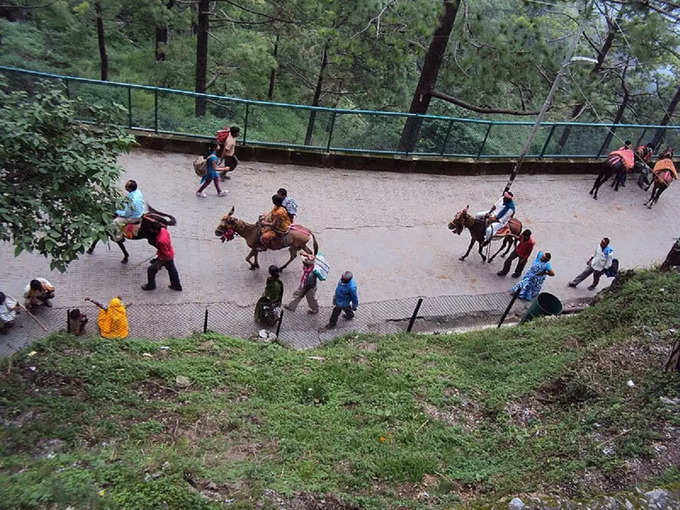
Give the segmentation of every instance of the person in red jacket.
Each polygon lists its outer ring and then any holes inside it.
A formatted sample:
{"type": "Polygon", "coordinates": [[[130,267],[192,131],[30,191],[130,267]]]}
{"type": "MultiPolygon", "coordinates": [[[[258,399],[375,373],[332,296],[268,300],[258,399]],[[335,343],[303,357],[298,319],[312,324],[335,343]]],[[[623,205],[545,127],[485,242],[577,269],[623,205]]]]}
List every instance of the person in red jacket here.
{"type": "Polygon", "coordinates": [[[531,235],[532,234],[530,230],[526,229],[521,234],[519,243],[511,254],[506,260],[502,270],[497,273],[500,276],[506,276],[510,269],[512,262],[515,258],[519,259],[515,270],[511,277],[518,278],[521,274],[534,247],[535,242],[531,235]]]}
{"type": "Polygon", "coordinates": [[[169,288],[178,291],[182,291],[182,287],[179,278],[178,272],[174,263],[174,252],[169,234],[166,228],[162,226],[158,223],[154,223],[151,228],[156,235],[151,237],[149,242],[157,248],[157,257],[151,261],[151,264],[147,270],[148,282],[141,287],[146,291],[154,290],[156,288],[155,277],[156,273],[163,267],[167,269],[170,280],[169,288]],[[155,242],[150,242],[153,237],[155,242]]]}

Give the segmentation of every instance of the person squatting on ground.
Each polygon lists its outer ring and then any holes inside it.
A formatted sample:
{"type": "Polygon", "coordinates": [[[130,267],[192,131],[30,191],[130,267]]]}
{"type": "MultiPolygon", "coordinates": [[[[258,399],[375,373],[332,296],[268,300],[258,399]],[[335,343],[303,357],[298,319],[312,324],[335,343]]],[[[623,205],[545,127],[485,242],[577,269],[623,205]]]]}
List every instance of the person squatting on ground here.
{"type": "Polygon", "coordinates": [[[7,334],[9,329],[14,325],[17,312],[19,308],[19,304],[14,300],[6,295],[2,292],[0,292],[0,334],[7,334]]]}
{"type": "Polygon", "coordinates": [[[220,165],[225,169],[220,171],[220,179],[223,180],[230,179],[226,172],[233,172],[240,162],[235,155],[236,139],[241,130],[236,126],[232,126],[229,130],[227,136],[222,143],[221,151],[218,144],[218,151],[220,155],[220,165]]]}
{"type": "Polygon", "coordinates": [[[298,205],[294,198],[288,196],[286,188],[280,188],[277,192],[283,199],[282,205],[286,210],[288,214],[291,224],[294,223],[295,219],[298,209],[298,205]]]}
{"type": "Polygon", "coordinates": [[[334,308],[333,308],[327,328],[332,328],[336,327],[340,313],[344,312],[345,319],[353,319],[354,313],[358,308],[359,303],[356,283],[353,278],[353,274],[349,271],[345,271],[337,285],[334,296],[333,301],[334,308]]]}
{"type": "Polygon", "coordinates": [[[142,289],[146,291],[154,290],[156,287],[155,277],[158,271],[164,266],[167,270],[169,275],[170,283],[169,288],[176,291],[182,291],[182,288],[179,277],[178,272],[174,263],[174,250],[171,243],[170,235],[166,228],[158,223],[152,223],[150,229],[153,236],[148,241],[157,248],[156,258],[152,259],[147,271],[148,280],[146,284],[142,285],[142,289]]]}
{"type": "Polygon", "coordinates": [[[650,184],[651,165],[650,165],[655,146],[652,142],[639,146],[635,152],[635,162],[634,169],[640,173],[637,183],[640,188],[644,189],[648,188],[650,184]]]}
{"type": "Polygon", "coordinates": [[[514,285],[511,290],[513,294],[519,290],[518,298],[525,300],[533,300],[541,291],[542,286],[545,280],[546,276],[556,276],[550,263],[551,257],[551,253],[539,251],[535,260],[520,282],[514,285]]]}
{"type": "Polygon", "coordinates": [[[54,298],[55,293],[55,289],[49,281],[43,278],[38,278],[30,281],[25,288],[23,296],[24,298],[24,308],[29,309],[42,305],[49,307],[53,306],[52,305],[49,300],[54,298]]]}
{"type": "Polygon", "coordinates": [[[77,309],[70,310],[69,315],[69,332],[76,336],[80,336],[85,334],[85,325],[87,324],[88,320],[87,316],[79,311],[81,310],[77,309]]]}
{"type": "Polygon", "coordinates": [[[658,200],[661,194],[669,187],[673,180],[678,179],[678,174],[672,161],[673,151],[669,148],[667,148],[655,165],[653,171],[653,182],[654,186],[649,200],[644,204],[650,209],[658,200]]]}
{"type": "Polygon", "coordinates": [[[609,238],[604,237],[596,248],[593,256],[588,260],[586,269],[570,282],[568,284],[569,287],[575,287],[586,278],[592,274],[593,276],[593,282],[588,288],[588,290],[594,290],[597,286],[602,275],[605,271],[611,267],[614,256],[614,250],[609,246],[610,242],[609,238]]]}
{"type": "Polygon", "coordinates": [[[317,314],[319,310],[318,302],[316,298],[317,282],[318,278],[314,271],[314,256],[303,251],[301,254],[303,269],[299,287],[293,292],[293,299],[283,307],[293,312],[295,311],[300,301],[305,297],[309,307],[308,313],[313,314],[317,314]]]}
{"type": "Polygon", "coordinates": [[[274,265],[270,265],[268,271],[270,275],[267,279],[265,289],[263,294],[258,300],[255,307],[254,316],[256,322],[261,325],[266,327],[270,327],[274,325],[278,319],[280,315],[279,309],[282,303],[284,290],[283,284],[279,277],[280,271],[278,267],[274,265]]]}
{"type": "Polygon", "coordinates": [[[532,232],[526,228],[520,237],[519,243],[509,257],[507,258],[501,271],[497,273],[500,276],[506,276],[510,269],[513,260],[517,257],[518,261],[515,271],[511,276],[516,278],[520,276],[536,243],[531,236],[532,232]]]}
{"type": "Polygon", "coordinates": [[[126,307],[122,302],[122,298],[118,296],[110,300],[108,307],[88,297],[83,300],[94,303],[100,309],[97,322],[99,327],[101,336],[108,339],[125,339],[128,335],[128,324],[126,311],[126,307]]]}
{"type": "Polygon", "coordinates": [[[206,198],[206,193],[204,193],[204,189],[213,181],[217,192],[217,196],[221,197],[226,196],[227,192],[226,190],[222,190],[220,184],[220,180],[218,172],[224,171],[228,171],[228,167],[222,167],[218,165],[217,148],[215,144],[211,144],[207,155],[206,156],[206,174],[201,179],[199,188],[196,192],[196,196],[202,198],[206,198]]]}
{"type": "Polygon", "coordinates": [[[488,217],[490,223],[486,230],[485,238],[485,242],[488,242],[496,233],[500,229],[505,226],[516,212],[516,206],[514,202],[514,195],[509,191],[505,191],[503,195],[501,205],[497,202],[491,210],[488,217]],[[493,213],[494,209],[498,212],[493,213]]]}
{"type": "Polygon", "coordinates": [[[285,235],[289,230],[291,223],[287,210],[282,206],[283,202],[283,197],[278,194],[272,196],[272,201],[274,206],[270,212],[261,219],[262,231],[260,241],[263,247],[268,247],[270,242],[277,237],[285,235]]]}
{"type": "Polygon", "coordinates": [[[125,208],[121,210],[116,210],[116,217],[113,221],[114,227],[112,235],[113,239],[117,242],[123,240],[123,230],[126,225],[132,223],[139,223],[145,211],[146,207],[145,201],[142,193],[138,188],[136,181],[132,180],[128,180],[125,185],[125,188],[128,193],[126,200],[125,208]]]}

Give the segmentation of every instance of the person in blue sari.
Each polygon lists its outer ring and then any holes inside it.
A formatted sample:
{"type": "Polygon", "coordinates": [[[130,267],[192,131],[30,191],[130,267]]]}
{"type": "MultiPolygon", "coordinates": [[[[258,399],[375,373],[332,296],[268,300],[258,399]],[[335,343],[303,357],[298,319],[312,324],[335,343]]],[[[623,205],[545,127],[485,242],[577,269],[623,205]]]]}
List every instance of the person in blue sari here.
{"type": "Polygon", "coordinates": [[[196,196],[202,198],[206,198],[206,195],[203,190],[212,182],[213,182],[217,191],[217,195],[221,197],[226,196],[227,192],[226,190],[222,190],[220,186],[220,180],[218,172],[226,171],[229,167],[221,167],[218,165],[219,159],[216,153],[218,147],[214,144],[211,144],[208,154],[206,157],[206,165],[207,171],[200,181],[201,185],[199,189],[196,192],[196,196]]]}
{"type": "Polygon", "coordinates": [[[519,290],[519,298],[525,300],[533,300],[540,292],[546,276],[556,276],[550,264],[551,254],[539,251],[535,260],[520,282],[519,282],[512,287],[513,294],[519,290]]]}

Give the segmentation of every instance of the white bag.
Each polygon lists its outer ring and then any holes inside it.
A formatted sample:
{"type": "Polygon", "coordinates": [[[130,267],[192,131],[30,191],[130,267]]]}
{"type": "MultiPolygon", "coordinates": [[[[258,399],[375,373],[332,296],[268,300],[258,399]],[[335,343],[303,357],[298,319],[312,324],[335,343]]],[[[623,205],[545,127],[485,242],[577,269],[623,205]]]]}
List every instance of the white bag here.
{"type": "Polygon", "coordinates": [[[330,267],[327,261],[323,255],[319,252],[315,257],[314,265],[314,269],[313,271],[319,280],[324,281],[327,279],[330,267]]]}

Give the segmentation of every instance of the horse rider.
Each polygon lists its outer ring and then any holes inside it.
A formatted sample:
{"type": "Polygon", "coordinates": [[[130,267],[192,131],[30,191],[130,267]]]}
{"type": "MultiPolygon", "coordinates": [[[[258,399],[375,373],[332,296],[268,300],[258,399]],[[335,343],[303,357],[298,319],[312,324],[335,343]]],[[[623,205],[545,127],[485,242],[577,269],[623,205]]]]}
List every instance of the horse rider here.
{"type": "Polygon", "coordinates": [[[272,195],[273,208],[265,217],[261,219],[262,233],[259,241],[264,248],[268,247],[272,240],[278,237],[281,237],[287,233],[290,227],[291,223],[287,210],[283,205],[283,197],[278,194],[272,195]]]}
{"type": "Polygon", "coordinates": [[[136,180],[128,180],[125,185],[125,188],[128,193],[126,200],[125,208],[121,210],[116,210],[116,217],[113,221],[114,227],[112,235],[114,241],[118,242],[123,239],[123,230],[126,224],[139,223],[145,210],[146,206],[143,195],[137,186],[136,180]]]}
{"type": "Polygon", "coordinates": [[[635,153],[635,162],[634,169],[640,172],[637,183],[640,188],[645,189],[645,186],[648,186],[649,177],[651,173],[651,167],[650,162],[655,148],[654,144],[651,142],[638,147],[635,153]]]}
{"type": "Polygon", "coordinates": [[[502,201],[497,202],[488,214],[488,221],[489,223],[486,230],[485,242],[488,242],[496,233],[500,228],[504,227],[515,214],[516,208],[514,201],[514,196],[512,192],[506,190],[503,195],[502,201]],[[495,215],[493,211],[497,211],[495,215]]]}
{"type": "Polygon", "coordinates": [[[277,192],[283,199],[282,205],[287,211],[291,223],[294,223],[298,208],[298,205],[294,198],[288,196],[287,190],[284,188],[280,188],[277,192]]]}

